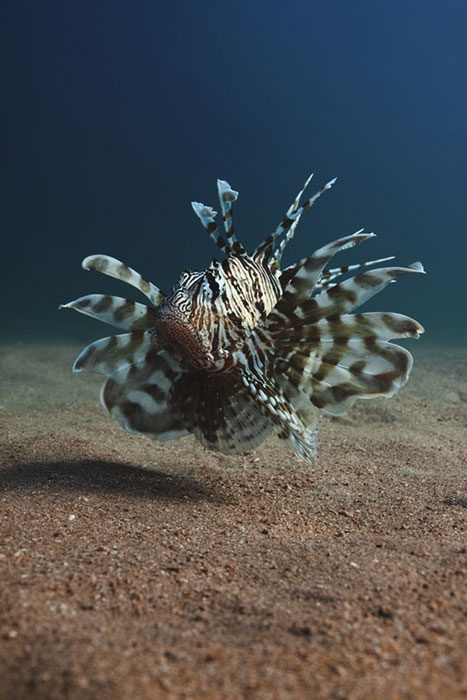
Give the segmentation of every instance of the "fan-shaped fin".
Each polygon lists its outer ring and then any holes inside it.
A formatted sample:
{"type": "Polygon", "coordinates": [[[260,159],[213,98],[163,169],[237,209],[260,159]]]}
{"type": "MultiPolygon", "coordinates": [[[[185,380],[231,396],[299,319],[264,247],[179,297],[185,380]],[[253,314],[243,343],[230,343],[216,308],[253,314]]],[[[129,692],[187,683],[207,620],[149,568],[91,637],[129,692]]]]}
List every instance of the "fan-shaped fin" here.
{"type": "Polygon", "coordinates": [[[383,290],[388,284],[403,274],[423,272],[423,269],[408,267],[381,268],[362,273],[320,293],[309,302],[314,302],[319,317],[328,317],[336,313],[347,313],[363,304],[376,294],[383,290]]]}
{"type": "Polygon", "coordinates": [[[168,398],[174,381],[182,369],[169,351],[162,350],[155,354],[148,356],[141,361],[130,364],[113,372],[102,387],[101,396],[102,404],[119,423],[130,433],[141,433],[153,439],[164,441],[178,438],[188,433],[178,418],[175,417],[168,403],[168,398]]]}
{"type": "Polygon", "coordinates": [[[412,365],[412,357],[406,350],[388,342],[391,338],[413,337],[418,338],[424,329],[415,321],[401,314],[371,312],[362,314],[348,314],[322,319],[315,323],[296,325],[293,319],[279,329],[269,333],[278,357],[274,370],[277,375],[284,375],[291,384],[304,393],[317,408],[335,415],[342,415],[359,398],[369,398],[377,396],[392,396],[407,381],[412,365]]]}
{"type": "Polygon", "coordinates": [[[328,269],[323,271],[320,276],[318,282],[316,282],[314,289],[315,292],[323,289],[327,289],[331,286],[335,286],[334,280],[341,276],[350,272],[392,260],[396,256],[388,256],[388,257],[367,261],[357,264],[341,266],[342,267],[328,269]]]}
{"type": "Polygon", "coordinates": [[[321,292],[313,298],[303,301],[297,305],[295,301],[295,293],[290,296],[284,294],[266,320],[266,328],[271,332],[279,332],[286,325],[297,330],[300,326],[314,324],[321,319],[345,314],[361,305],[384,288],[389,283],[401,275],[408,273],[419,273],[424,271],[413,267],[393,267],[391,268],[381,268],[360,274],[321,292]]]}
{"type": "Polygon", "coordinates": [[[406,383],[412,366],[412,357],[406,349],[386,342],[375,342],[370,350],[362,343],[352,343],[343,349],[333,346],[326,351],[325,347],[321,348],[318,354],[314,352],[308,355],[304,351],[289,354],[284,372],[291,383],[307,395],[316,407],[333,415],[343,415],[358,398],[373,398],[379,396],[391,397],[406,383]]]}
{"type": "Polygon", "coordinates": [[[354,314],[344,314],[321,319],[315,323],[294,325],[294,320],[286,321],[281,325],[269,330],[270,341],[280,356],[284,356],[291,347],[312,347],[316,348],[325,343],[330,343],[344,346],[351,342],[364,341],[369,345],[375,340],[389,340],[399,338],[413,337],[417,339],[424,331],[423,327],[416,321],[402,314],[386,312],[367,312],[354,314]]]}
{"type": "Polygon", "coordinates": [[[86,257],[82,262],[83,269],[97,271],[125,282],[139,289],[144,295],[148,297],[154,306],[158,306],[165,298],[165,294],[160,291],[157,287],[124,263],[112,257],[105,255],[98,254],[86,257]]]}
{"type": "MultiPolygon", "coordinates": [[[[307,211],[314,203],[326,190],[330,189],[337,179],[335,178],[327,183],[301,206],[295,207],[296,199],[288,210],[285,217],[273,233],[264,240],[255,250],[252,256],[254,259],[266,265],[268,264],[273,254],[276,243],[282,234],[288,232],[295,222],[299,220],[303,212],[307,211]]],[[[302,189],[298,194],[298,199],[301,197],[302,189]]],[[[306,186],[311,178],[309,178],[305,184],[306,186]]]]}
{"type": "Polygon", "coordinates": [[[60,305],[59,309],[72,309],[101,321],[122,329],[130,331],[135,330],[149,330],[154,326],[155,316],[155,310],[145,305],[119,297],[100,294],[90,294],[82,297],[63,305],[60,305]]]}
{"type": "Polygon", "coordinates": [[[337,252],[353,247],[375,236],[375,233],[362,233],[363,228],[353,234],[336,240],[315,251],[310,257],[304,258],[282,271],[280,280],[283,291],[284,289],[281,305],[296,305],[305,300],[309,299],[321,277],[325,266],[337,252]]]}
{"type": "Polygon", "coordinates": [[[187,429],[207,448],[226,454],[237,454],[247,452],[259,446],[272,431],[271,425],[258,408],[239,377],[234,374],[223,375],[211,374],[193,370],[180,375],[174,383],[170,398],[170,405],[174,413],[179,416],[187,429]]]}
{"type": "Polygon", "coordinates": [[[116,335],[100,339],[85,347],[76,359],[73,368],[73,372],[90,371],[107,375],[118,369],[140,362],[147,358],[149,359],[154,353],[152,342],[152,334],[147,331],[135,331],[128,334],[116,335]]]}

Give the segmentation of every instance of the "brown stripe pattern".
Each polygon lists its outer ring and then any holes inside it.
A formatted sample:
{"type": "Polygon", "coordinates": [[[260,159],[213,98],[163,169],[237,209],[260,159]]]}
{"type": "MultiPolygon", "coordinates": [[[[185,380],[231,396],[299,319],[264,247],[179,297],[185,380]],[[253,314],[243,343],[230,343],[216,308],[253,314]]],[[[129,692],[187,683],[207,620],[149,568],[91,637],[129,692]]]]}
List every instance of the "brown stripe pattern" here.
{"type": "Polygon", "coordinates": [[[249,255],[235,236],[231,206],[239,196],[225,180],[218,180],[218,192],[225,235],[220,235],[213,208],[193,201],[193,209],[225,258],[219,262],[215,259],[205,271],[184,271],[169,297],[123,262],[106,255],[91,255],[82,262],[84,269],[96,270],[134,286],[150,300],[151,306],[120,297],[98,294],[84,296],[60,307],[71,309],[122,329],[126,333],[101,339],[85,347],[74,363],[74,372],[91,371],[107,376],[101,392],[102,404],[129,433],[140,433],[157,440],[174,439],[191,432],[205,447],[228,454],[237,454],[257,448],[272,431],[302,460],[316,464],[319,412],[340,416],[359,398],[394,395],[407,381],[413,363],[410,352],[390,342],[398,338],[418,338],[424,329],[414,320],[401,314],[385,312],[356,313],[356,309],[402,275],[424,272],[420,262],[407,267],[368,268],[392,259],[386,258],[333,268],[327,267],[334,254],[373,238],[374,234],[360,231],[327,244],[309,256],[280,271],[283,250],[292,239],[301,216],[335,181],[329,182],[301,205],[301,198],[311,178],[307,178],[276,230],[249,255]]]}
{"type": "Polygon", "coordinates": [[[86,295],[59,308],[72,309],[106,323],[125,330],[143,330],[150,329],[154,326],[155,316],[155,309],[139,303],[119,297],[99,294],[86,295]]]}

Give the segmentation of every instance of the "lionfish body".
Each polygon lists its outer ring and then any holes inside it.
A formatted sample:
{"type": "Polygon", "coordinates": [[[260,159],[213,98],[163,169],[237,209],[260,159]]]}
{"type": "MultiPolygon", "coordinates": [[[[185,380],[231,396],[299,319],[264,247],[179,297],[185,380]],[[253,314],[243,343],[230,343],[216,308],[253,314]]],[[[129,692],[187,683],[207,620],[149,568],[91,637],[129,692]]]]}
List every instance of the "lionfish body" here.
{"type": "Polygon", "coordinates": [[[288,210],[279,227],[250,255],[236,239],[232,223],[232,203],[239,195],[224,181],[217,181],[226,237],[220,235],[215,220],[216,212],[200,203],[191,204],[225,258],[202,272],[184,271],[169,297],[122,262],[103,255],[90,256],[82,262],[84,268],[100,271],[137,287],[150,299],[152,306],[106,295],[89,295],[63,305],[128,331],[121,335],[101,339],[86,347],[75,361],[73,371],[93,371],[107,375],[101,394],[102,405],[130,432],[141,433],[158,440],[169,440],[191,433],[206,447],[228,454],[239,454],[258,447],[272,431],[307,463],[315,462],[319,412],[342,416],[357,398],[392,396],[407,381],[413,361],[408,351],[389,342],[393,338],[418,337],[424,330],[415,320],[396,313],[350,313],[402,274],[424,272],[421,264],[365,270],[370,266],[393,258],[387,258],[339,268],[325,269],[335,252],[360,244],[375,234],[358,232],[328,244],[290,267],[280,270],[281,256],[301,216],[334,181],[327,184],[301,206],[300,200],[309,178],[288,210]],[[357,269],[365,271],[338,283],[339,276],[357,269]]]}

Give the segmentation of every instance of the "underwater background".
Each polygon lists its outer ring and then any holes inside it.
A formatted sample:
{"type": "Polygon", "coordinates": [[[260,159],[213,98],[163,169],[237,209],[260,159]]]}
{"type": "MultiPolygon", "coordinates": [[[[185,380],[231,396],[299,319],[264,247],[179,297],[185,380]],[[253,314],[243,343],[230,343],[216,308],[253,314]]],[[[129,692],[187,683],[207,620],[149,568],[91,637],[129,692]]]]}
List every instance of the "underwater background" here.
{"type": "Polygon", "coordinates": [[[308,174],[315,172],[309,194],[336,175],[337,183],[302,219],[284,258],[287,265],[330,241],[363,227],[378,234],[378,239],[335,257],[333,266],[394,254],[401,266],[421,259],[428,275],[404,277],[362,308],[400,312],[416,318],[427,330],[421,343],[464,343],[466,338],[467,298],[467,219],[465,202],[467,149],[467,4],[462,0],[427,1],[239,2],[118,2],[29,2],[18,0],[7,4],[3,21],[6,64],[3,185],[1,341],[26,342],[87,342],[112,333],[112,329],[79,314],[58,312],[58,305],[96,291],[128,296],[132,292],[113,279],[81,270],[80,261],[89,254],[104,253],[124,261],[168,292],[183,269],[205,269],[217,252],[189,206],[192,199],[218,208],[216,178],[226,179],[240,194],[234,212],[237,237],[250,250],[276,227],[308,174]]]}

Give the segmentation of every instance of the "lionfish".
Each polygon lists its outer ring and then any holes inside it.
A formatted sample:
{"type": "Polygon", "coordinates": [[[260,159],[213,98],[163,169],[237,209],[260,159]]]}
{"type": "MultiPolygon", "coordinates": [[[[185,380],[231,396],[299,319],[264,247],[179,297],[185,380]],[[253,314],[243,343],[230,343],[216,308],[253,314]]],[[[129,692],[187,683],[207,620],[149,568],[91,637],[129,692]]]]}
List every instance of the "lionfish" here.
{"type": "Polygon", "coordinates": [[[316,463],[319,412],[340,417],[358,398],[391,397],[408,381],[413,359],[407,350],[388,341],[395,338],[418,337],[424,331],[420,324],[405,315],[383,312],[351,313],[402,274],[424,272],[421,262],[404,267],[385,267],[367,270],[369,266],[392,260],[394,256],[336,268],[326,268],[334,254],[362,243],[376,235],[362,230],[329,243],[291,266],[280,269],[282,256],[303,213],[335,182],[335,178],[300,205],[310,175],[277,228],[250,255],[235,236],[231,208],[238,195],[225,180],[217,180],[225,237],[219,232],[213,208],[194,201],[192,207],[223,256],[221,261],[214,259],[204,272],[184,270],[169,296],[120,260],[104,255],[92,255],[83,259],[82,268],[106,274],[136,287],[150,300],[151,306],[110,295],[91,294],[59,307],[75,310],[126,331],[91,343],[77,357],[72,372],[93,371],[107,376],[101,391],[101,403],[129,433],[139,433],[163,442],[191,433],[207,448],[227,454],[241,454],[258,447],[272,431],[299,457],[309,464],[316,463]],[[355,276],[336,282],[346,273],[359,270],[355,276]]]}

